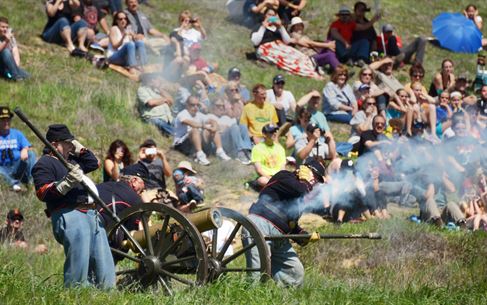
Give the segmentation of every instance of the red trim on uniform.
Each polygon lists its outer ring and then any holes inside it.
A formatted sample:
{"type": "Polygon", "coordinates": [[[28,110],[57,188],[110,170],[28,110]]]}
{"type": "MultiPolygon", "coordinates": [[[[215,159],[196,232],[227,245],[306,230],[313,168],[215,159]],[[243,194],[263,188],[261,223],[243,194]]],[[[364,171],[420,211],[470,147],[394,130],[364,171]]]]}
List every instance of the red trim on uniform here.
{"type": "Polygon", "coordinates": [[[47,193],[50,192],[54,192],[58,193],[57,189],[55,188],[55,184],[53,181],[52,183],[46,184],[44,185],[36,191],[36,196],[37,196],[39,200],[44,201],[44,199],[47,193]]]}

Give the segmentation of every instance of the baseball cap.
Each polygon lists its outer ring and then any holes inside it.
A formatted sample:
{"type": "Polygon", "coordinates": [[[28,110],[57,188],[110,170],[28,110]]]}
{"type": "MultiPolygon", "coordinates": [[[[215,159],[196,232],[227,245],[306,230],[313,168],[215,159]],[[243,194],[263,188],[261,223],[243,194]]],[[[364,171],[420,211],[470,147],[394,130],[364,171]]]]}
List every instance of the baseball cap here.
{"type": "Polygon", "coordinates": [[[278,130],[279,128],[278,126],[271,124],[266,124],[262,129],[262,133],[265,134],[272,134],[278,130]]]}
{"type": "Polygon", "coordinates": [[[310,133],[314,132],[315,129],[319,128],[319,126],[317,124],[311,123],[307,125],[306,130],[308,132],[312,132],[310,133]]]}
{"type": "Polygon", "coordinates": [[[284,83],[285,83],[285,80],[283,75],[279,74],[277,75],[273,78],[273,84],[284,83]]]}
{"type": "Polygon", "coordinates": [[[367,6],[367,4],[366,3],[362,1],[357,1],[359,2],[356,2],[354,6],[354,10],[356,10],[359,6],[363,6],[364,7],[364,11],[366,12],[370,12],[371,10],[371,8],[367,6]]]}
{"type": "Polygon", "coordinates": [[[151,146],[157,147],[156,142],[152,139],[148,139],[144,141],[139,147],[140,148],[146,148],[153,147],[151,146]]]}
{"type": "Polygon", "coordinates": [[[366,90],[370,90],[370,86],[367,84],[361,84],[358,89],[360,91],[366,90]]]}
{"type": "Polygon", "coordinates": [[[128,166],[123,169],[122,169],[121,173],[124,175],[129,176],[136,176],[143,179],[147,179],[149,176],[149,171],[147,167],[143,164],[140,161],[136,163],[128,166]]]}
{"type": "Polygon", "coordinates": [[[382,32],[390,32],[394,31],[394,29],[392,25],[390,24],[384,24],[382,27],[382,32]]]}
{"type": "Polygon", "coordinates": [[[13,220],[19,219],[20,220],[24,220],[24,218],[22,214],[18,208],[17,208],[10,210],[7,214],[7,219],[12,221],[13,220]]]}
{"type": "Polygon", "coordinates": [[[325,171],[326,169],[323,163],[319,161],[319,160],[313,157],[309,157],[305,160],[304,165],[311,169],[311,170],[316,177],[320,182],[324,182],[325,171]]]}
{"type": "Polygon", "coordinates": [[[240,72],[239,68],[235,67],[231,67],[228,72],[228,76],[227,78],[228,80],[232,80],[236,78],[241,76],[241,72],[240,72]]]}
{"type": "Polygon", "coordinates": [[[9,119],[13,117],[13,113],[10,111],[9,107],[5,106],[0,106],[0,119],[4,119],[8,118],[9,119]]]}
{"type": "Polygon", "coordinates": [[[63,124],[53,124],[48,127],[48,130],[46,134],[46,138],[49,142],[53,142],[68,141],[74,140],[75,137],[73,136],[67,126],[63,124]]]}
{"type": "Polygon", "coordinates": [[[466,73],[462,73],[455,79],[459,80],[464,79],[462,80],[468,81],[468,74],[466,73]]]}
{"type": "Polygon", "coordinates": [[[337,14],[338,15],[351,15],[352,13],[349,7],[345,5],[341,5],[337,14]]]}

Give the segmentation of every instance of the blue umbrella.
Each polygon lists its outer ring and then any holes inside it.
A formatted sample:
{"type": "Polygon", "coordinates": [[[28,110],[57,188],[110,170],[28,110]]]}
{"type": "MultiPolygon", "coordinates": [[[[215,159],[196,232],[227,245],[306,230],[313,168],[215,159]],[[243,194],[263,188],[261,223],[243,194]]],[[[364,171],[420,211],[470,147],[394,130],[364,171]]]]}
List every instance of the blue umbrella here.
{"type": "Polygon", "coordinates": [[[454,52],[465,53],[477,53],[482,46],[482,34],[473,21],[467,18],[463,14],[457,13],[441,13],[432,21],[432,33],[438,40],[441,46],[454,52]]]}

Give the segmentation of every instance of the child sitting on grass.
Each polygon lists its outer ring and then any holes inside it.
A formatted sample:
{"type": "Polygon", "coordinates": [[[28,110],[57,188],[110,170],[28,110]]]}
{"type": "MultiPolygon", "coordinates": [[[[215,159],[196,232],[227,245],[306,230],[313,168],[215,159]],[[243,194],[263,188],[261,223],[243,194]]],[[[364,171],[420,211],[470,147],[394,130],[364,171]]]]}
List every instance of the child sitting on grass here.
{"type": "Polygon", "coordinates": [[[197,172],[193,170],[190,162],[186,161],[181,161],[173,172],[173,178],[175,183],[176,189],[176,194],[179,201],[179,205],[175,207],[183,212],[187,213],[191,211],[202,204],[204,200],[203,187],[203,181],[201,178],[194,176],[197,172]]]}

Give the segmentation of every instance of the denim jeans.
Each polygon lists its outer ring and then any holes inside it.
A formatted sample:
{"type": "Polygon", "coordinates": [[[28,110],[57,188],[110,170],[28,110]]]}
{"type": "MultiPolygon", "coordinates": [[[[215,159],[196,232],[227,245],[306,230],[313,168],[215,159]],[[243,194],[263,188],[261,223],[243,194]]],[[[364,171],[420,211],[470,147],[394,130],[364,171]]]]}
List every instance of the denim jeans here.
{"type": "Polygon", "coordinates": [[[65,287],[83,286],[95,285],[100,288],[111,288],[115,286],[115,268],[113,259],[108,242],[105,230],[95,210],[89,210],[86,214],[77,210],[66,209],[62,209],[52,213],[52,226],[55,239],[63,245],[65,254],[64,273],[64,283],[65,287]]]}
{"type": "Polygon", "coordinates": [[[9,186],[12,186],[21,182],[26,184],[29,183],[32,178],[31,173],[34,165],[36,161],[36,156],[33,151],[29,150],[28,153],[28,159],[24,161],[20,159],[8,165],[0,166],[0,177],[4,178],[9,186]]]}
{"type": "Polygon", "coordinates": [[[116,12],[122,11],[123,9],[122,5],[122,1],[120,0],[109,0],[110,8],[112,14],[116,12]]]}
{"type": "Polygon", "coordinates": [[[326,118],[329,122],[330,121],[349,124],[352,118],[352,115],[349,113],[328,113],[330,114],[326,114],[326,118]]]}
{"type": "Polygon", "coordinates": [[[109,57],[109,62],[117,65],[130,67],[134,67],[138,65],[145,65],[147,62],[147,57],[144,42],[140,40],[133,42],[127,42],[109,57]]]}
{"type": "Polygon", "coordinates": [[[336,55],[340,61],[343,63],[350,59],[354,61],[361,59],[368,63],[369,61],[369,43],[367,39],[362,39],[352,43],[351,47],[347,49],[344,44],[340,41],[336,40],[336,55]]]}
{"type": "MultiPolygon", "coordinates": [[[[296,252],[292,247],[291,243],[286,239],[281,240],[266,241],[271,253],[271,272],[273,279],[277,282],[286,286],[301,286],[304,280],[304,268],[296,252]]],[[[269,221],[259,216],[251,214],[248,217],[258,228],[264,236],[273,235],[281,235],[282,233],[269,221]]],[[[246,260],[248,268],[256,268],[260,267],[260,259],[257,247],[253,247],[250,252],[250,256],[246,251],[246,260]]],[[[249,245],[252,241],[244,238],[242,241],[244,245],[249,245]]],[[[259,274],[253,274],[256,279],[259,274]]],[[[243,234],[243,236],[249,236],[249,234],[243,234]]]]}
{"type": "Polygon", "coordinates": [[[148,122],[155,125],[164,135],[173,136],[174,134],[174,128],[173,124],[167,121],[161,119],[155,118],[150,118],[152,119],[148,119],[148,122]]]}
{"type": "Polygon", "coordinates": [[[30,77],[28,73],[17,65],[10,49],[6,48],[0,52],[0,75],[8,79],[15,80],[24,79],[30,77]]]}
{"type": "Polygon", "coordinates": [[[58,44],[64,43],[63,39],[60,34],[66,27],[71,27],[71,38],[73,42],[77,40],[77,34],[80,29],[88,27],[88,24],[82,19],[72,24],[70,24],[67,18],[63,17],[58,19],[55,23],[42,34],[42,38],[47,42],[52,43],[60,43],[58,44]]]}
{"type": "Polygon", "coordinates": [[[234,124],[226,129],[221,135],[222,145],[224,150],[231,156],[235,157],[238,152],[244,150],[252,150],[252,145],[246,125],[234,124]]]}

